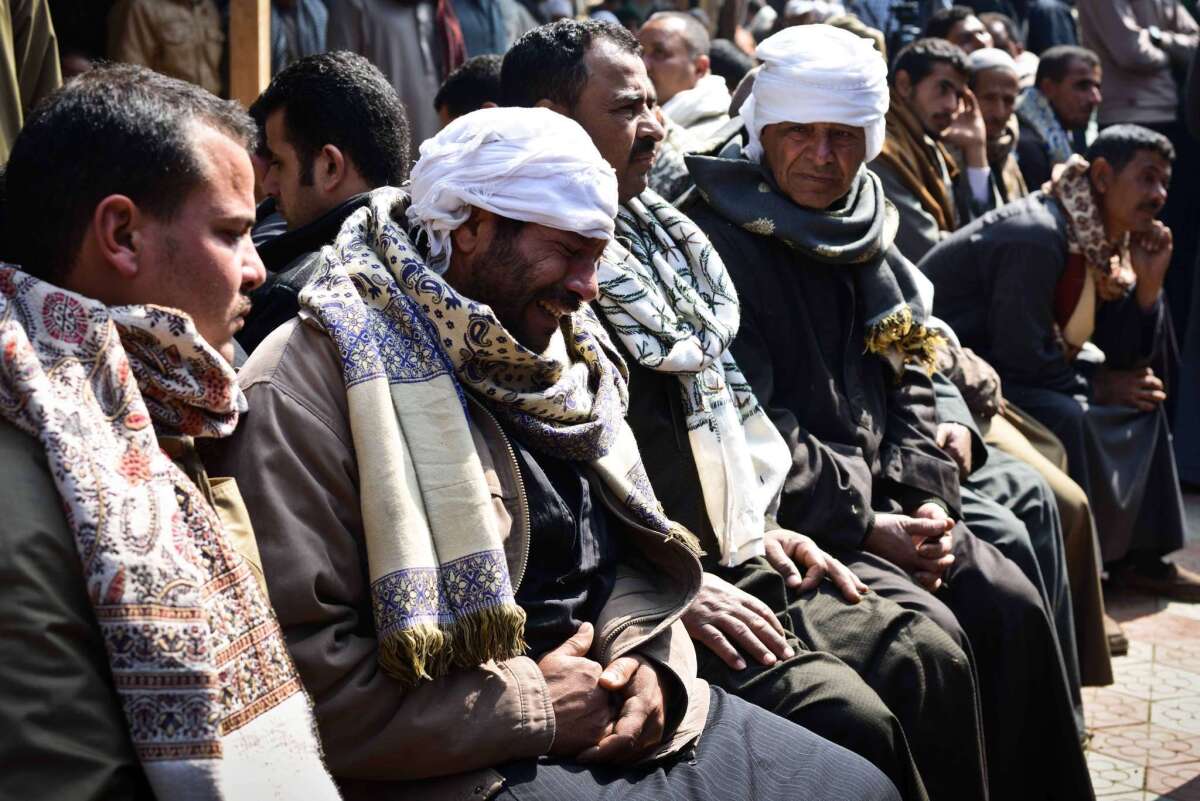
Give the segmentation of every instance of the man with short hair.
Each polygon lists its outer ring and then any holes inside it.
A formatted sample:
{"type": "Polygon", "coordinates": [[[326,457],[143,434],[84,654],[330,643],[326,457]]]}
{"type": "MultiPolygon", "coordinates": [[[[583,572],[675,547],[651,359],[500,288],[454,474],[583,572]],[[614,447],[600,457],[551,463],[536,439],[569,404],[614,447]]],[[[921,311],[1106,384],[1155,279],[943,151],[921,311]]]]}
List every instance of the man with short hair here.
{"type": "Polygon", "coordinates": [[[500,100],[500,73],[502,55],[487,54],[470,58],[460,67],[450,74],[442,84],[433,102],[443,126],[459,117],[476,110],[497,106],[500,100]]]}
{"type": "Polygon", "coordinates": [[[1025,48],[1024,40],[1013,19],[1003,13],[989,12],[980,14],[979,17],[993,38],[994,46],[1008,53],[1013,59],[1016,65],[1021,87],[1033,85],[1039,60],[1037,55],[1025,48]]]}
{"type": "Polygon", "coordinates": [[[0,795],[6,798],[310,798],[334,801],[339,795],[324,766],[310,708],[267,598],[252,531],[233,480],[208,476],[194,443],[230,435],[246,405],[232,369],[233,339],[264,271],[248,235],[254,219],[253,178],[248,153],[256,132],[244,110],[197,87],[133,65],[112,65],[84,74],[39,104],[16,140],[6,171],[6,255],[21,264],[0,266],[0,505],[5,512],[0,597],[6,609],[0,632],[6,647],[0,677],[0,795]],[[87,142],[86,164],[74,158],[87,142]]]}
{"type": "Polygon", "coordinates": [[[297,314],[299,294],[316,273],[321,247],[330,244],[346,218],[365,204],[368,191],[381,186],[401,184],[408,174],[408,122],[398,95],[380,71],[364,58],[343,50],[302,58],[281,71],[251,107],[251,114],[259,120],[263,132],[267,169],[262,179],[263,188],[287,223],[287,232],[259,243],[259,252],[269,272],[266,283],[252,295],[254,306],[237,341],[251,353],[271,331],[297,314]]]}
{"type": "Polygon", "coordinates": [[[1014,106],[1020,93],[1019,76],[1016,62],[1005,51],[994,48],[984,48],[971,54],[968,59],[970,78],[968,84],[977,101],[986,128],[988,162],[999,193],[999,206],[1028,194],[1028,190],[1014,154],[1019,136],[1018,125],[1014,115],[1014,106]]]}
{"type": "Polygon", "coordinates": [[[1051,48],[1042,54],[1033,86],[1025,89],[1017,101],[1014,111],[1020,124],[1017,157],[1026,185],[1032,190],[1039,189],[1050,179],[1053,167],[1066,161],[1074,153],[1082,153],[1096,136],[1097,131],[1094,116],[1102,101],[1101,85],[1102,71],[1099,58],[1091,50],[1077,46],[1063,45],[1051,48]]]}
{"type": "Polygon", "coordinates": [[[847,798],[896,801],[896,789],[866,761],[780,718],[710,688],[695,676],[695,653],[678,619],[700,586],[701,572],[692,535],[663,516],[625,421],[625,368],[586,302],[596,297],[596,261],[612,236],[619,181],[579,125],[544,108],[479,110],[454,121],[425,145],[412,174],[411,193],[384,187],[348,219],[302,298],[305,314],[272,333],[239,373],[254,409],[221,457],[235,475],[257,478],[246,498],[291,654],[312,692],[330,767],[349,798],[660,799],[819,797],[830,782],[847,798]]]}
{"type": "Polygon", "coordinates": [[[878,179],[863,165],[882,150],[888,97],[885,68],[867,42],[837,29],[808,26],[786,30],[765,41],[756,51],[764,64],[742,113],[750,141],[744,153],[688,158],[698,193],[685,210],[710,238],[732,276],[744,312],[732,352],[758,399],[788,443],[793,456],[776,519],[790,529],[805,532],[844,561],[873,590],[929,616],[971,650],[978,677],[987,751],[988,786],[992,798],[1020,797],[1026,770],[1039,776],[1039,795],[1049,798],[1093,797],[1053,629],[1038,591],[1020,569],[959,522],[959,470],[939,445],[933,391],[928,374],[939,339],[926,325],[926,310],[912,266],[890,242],[895,228],[878,179]]]}
{"type": "Polygon", "coordinates": [[[564,21],[527,34],[506,55],[502,76],[507,102],[525,106],[546,105],[579,121],[617,172],[620,191],[615,237],[598,266],[599,298],[594,305],[630,369],[629,423],[639,441],[648,475],[668,515],[696,533],[706,554],[704,583],[684,621],[700,648],[700,675],[728,691],[786,717],[867,757],[895,781],[905,798],[945,798],[986,793],[970,664],[960,648],[932,622],[864,590],[854,575],[805,536],[777,525],[771,512],[790,465],[788,447],[757,404],[727,349],[740,319],[737,298],[722,260],[695,225],[647,187],[646,166],[627,157],[658,135],[636,41],[621,27],[564,21]],[[637,115],[594,114],[618,98],[638,94],[647,99],[637,115]],[[563,87],[552,76],[574,73],[580,64],[587,68],[583,79],[563,87]],[[939,719],[936,733],[922,721],[939,719]]]}
{"type": "Polygon", "coordinates": [[[963,342],[992,363],[1003,377],[1006,395],[1053,430],[1067,447],[1069,473],[1084,489],[1095,511],[1103,558],[1114,581],[1148,592],[1185,601],[1200,601],[1200,577],[1161,559],[1184,543],[1185,519],[1164,410],[1163,384],[1146,365],[1162,343],[1164,321],[1161,289],[1171,254],[1171,232],[1153,218],[1164,204],[1174,151],[1166,138],[1138,126],[1115,126],[1103,131],[1084,156],[1073,155],[1049,187],[978,221],[930,252],[920,267],[936,284],[939,314],[951,324],[963,342]],[[1074,358],[1090,340],[1105,352],[1104,366],[1096,371],[1074,358]]]}
{"type": "Polygon", "coordinates": [[[967,85],[969,70],[964,52],[955,45],[941,38],[924,38],[909,45],[898,53],[890,76],[891,96],[887,117],[887,133],[881,153],[868,166],[881,180],[887,198],[895,205],[900,215],[896,245],[908,260],[917,261],[943,237],[995,206],[996,197],[988,161],[986,128],[975,97],[967,85]],[[959,170],[946,145],[961,149],[966,168],[959,170]]]}
{"type": "Polygon", "coordinates": [[[983,48],[991,48],[995,46],[991,34],[972,8],[964,5],[955,5],[948,8],[937,10],[926,22],[922,35],[926,37],[944,39],[959,47],[968,54],[983,48]]]}
{"type": "Polygon", "coordinates": [[[710,71],[709,53],[710,43],[708,32],[693,15],[683,12],[657,12],[637,31],[646,69],[655,88],[663,112],[669,120],[685,129],[692,138],[701,144],[722,128],[729,119],[730,94],[724,80],[710,71]]]}

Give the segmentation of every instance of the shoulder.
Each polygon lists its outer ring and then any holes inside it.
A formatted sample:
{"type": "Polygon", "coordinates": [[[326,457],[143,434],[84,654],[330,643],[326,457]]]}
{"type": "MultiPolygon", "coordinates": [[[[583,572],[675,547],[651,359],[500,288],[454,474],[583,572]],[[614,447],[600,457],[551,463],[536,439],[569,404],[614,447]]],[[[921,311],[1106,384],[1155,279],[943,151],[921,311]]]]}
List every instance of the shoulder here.
{"type": "Polygon", "coordinates": [[[57,487],[50,470],[43,448],[37,439],[7,422],[0,419],[0,508],[5,510],[5,540],[10,549],[26,538],[34,540],[48,533],[70,536],[57,487]]]}

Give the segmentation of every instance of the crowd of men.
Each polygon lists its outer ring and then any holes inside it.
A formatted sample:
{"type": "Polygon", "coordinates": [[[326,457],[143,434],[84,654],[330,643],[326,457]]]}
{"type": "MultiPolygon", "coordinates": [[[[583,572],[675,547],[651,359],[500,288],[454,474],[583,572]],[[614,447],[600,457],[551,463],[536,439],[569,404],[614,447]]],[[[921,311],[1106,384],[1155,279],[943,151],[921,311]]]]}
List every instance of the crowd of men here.
{"type": "MultiPolygon", "coordinates": [[[[3,510],[0,736],[1,798],[686,800],[717,799],[1092,799],[1080,688],[1108,684],[1124,636],[1104,611],[1102,581],[1177,600],[1200,602],[1200,577],[1163,558],[1183,545],[1186,525],[1167,409],[1173,324],[1167,301],[1177,235],[1159,219],[1180,169],[1179,132],[1140,102],[1107,107],[1109,57],[1068,43],[1029,59],[1006,17],[945,8],[888,62],[890,37],[817,3],[785,12],[804,21],[764,36],[740,81],[718,76],[708,27],[687,11],[653,12],[635,34],[613,21],[565,19],[529,29],[504,52],[465,61],[416,112],[372,60],[346,50],[303,56],[282,67],[250,109],[140,65],[101,65],[52,92],[27,114],[4,171],[0,264],[0,506],[3,510]],[[438,120],[434,135],[418,134],[417,113],[438,120]]],[[[1185,33],[1158,30],[1166,53],[1185,33]]],[[[1079,8],[1085,31],[1104,16],[1079,8]]]]}

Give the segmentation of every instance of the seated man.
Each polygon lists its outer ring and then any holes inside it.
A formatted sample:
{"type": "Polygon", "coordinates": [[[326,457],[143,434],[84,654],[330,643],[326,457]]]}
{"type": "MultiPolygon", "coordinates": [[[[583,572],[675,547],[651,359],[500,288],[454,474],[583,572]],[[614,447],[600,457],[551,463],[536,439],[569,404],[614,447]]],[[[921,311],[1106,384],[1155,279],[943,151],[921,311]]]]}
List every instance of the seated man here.
{"type": "MultiPolygon", "coordinates": [[[[1014,105],[1020,93],[1019,80],[1016,62],[1004,51],[994,48],[985,48],[973,52],[968,59],[970,74],[968,85],[975,97],[984,121],[987,138],[987,159],[999,195],[997,205],[1003,205],[1029,193],[1015,155],[1018,138],[1018,124],[1014,114],[1014,105]]],[[[959,163],[959,169],[965,169],[966,163],[959,163]]]]}
{"type": "Polygon", "coordinates": [[[439,88],[434,100],[434,106],[443,127],[458,117],[479,109],[498,106],[500,98],[500,71],[503,57],[494,53],[472,57],[449,75],[439,88]]]}
{"type": "Polygon", "coordinates": [[[1026,185],[1032,190],[1040,189],[1050,178],[1053,167],[1066,161],[1074,153],[1082,153],[1098,133],[1092,116],[1101,103],[1101,67],[1099,59],[1092,51],[1077,46],[1062,45],[1051,48],[1042,54],[1033,86],[1023,90],[1015,105],[1015,112],[1020,124],[1017,157],[1026,185]]]}
{"type": "Polygon", "coordinates": [[[1112,566],[1113,578],[1149,592],[1188,601],[1200,601],[1200,578],[1161,559],[1184,543],[1185,519],[1164,411],[1162,382],[1145,366],[1162,343],[1164,321],[1161,290],[1171,252],[1170,231],[1153,219],[1164,203],[1174,150],[1165,137],[1136,126],[1115,126],[1102,132],[1084,157],[1073,155],[1051,187],[976,222],[930,253],[920,266],[937,287],[939,311],[960,337],[998,369],[1009,397],[1052,429],[1067,447],[1070,474],[1084,489],[1095,510],[1104,561],[1112,566]],[[1089,338],[1105,353],[1105,364],[1097,372],[1074,358],[1089,338]]]}
{"type": "Polygon", "coordinates": [[[365,58],[343,50],[303,58],[278,73],[249,111],[259,121],[269,165],[261,184],[288,225],[286,233],[259,242],[258,249],[269,274],[265,284],[252,295],[254,306],[237,341],[251,353],[273,329],[293,318],[298,310],[298,294],[317,272],[321,247],[330,244],[346,218],[366,203],[367,191],[384,185],[398,185],[408,176],[408,122],[398,94],[382,73],[365,58]]]}
{"type": "Polygon", "coordinates": [[[653,15],[638,32],[647,71],[656,91],[664,115],[687,132],[698,144],[702,144],[719,132],[729,119],[730,93],[723,78],[710,72],[709,52],[710,42],[707,30],[693,15],[683,12],[660,12],[653,15]]]}
{"type": "Polygon", "coordinates": [[[791,461],[788,449],[747,388],[727,348],[740,318],[737,298],[720,257],[695,225],[645,186],[649,163],[632,155],[652,147],[663,135],[653,116],[653,95],[636,41],[624,28],[571,20],[540,28],[522,37],[506,55],[502,74],[506,105],[545,105],[578,121],[618,175],[617,235],[600,262],[598,312],[630,369],[628,421],[639,442],[649,477],[668,515],[697,533],[706,555],[704,584],[683,621],[700,644],[700,676],[728,691],[770,709],[870,759],[896,783],[905,798],[923,798],[922,781],[932,799],[986,794],[978,718],[969,663],[960,648],[932,622],[866,590],[853,574],[801,534],[778,527],[770,515],[791,461]],[[617,98],[641,97],[635,114],[608,112],[617,98]],[[554,77],[575,71],[586,66],[586,80],[566,87],[554,77]]]}
{"type": "Polygon", "coordinates": [[[966,86],[969,74],[965,53],[944,39],[921,39],[902,49],[895,59],[892,76],[890,105],[886,119],[886,136],[879,156],[872,160],[869,167],[880,179],[886,196],[899,212],[899,228],[895,245],[905,257],[915,262],[945,236],[995,206],[995,192],[987,156],[986,128],[975,97],[966,86]],[[961,149],[967,169],[960,172],[947,148],[947,144],[961,149]]]}
{"type": "Polygon", "coordinates": [[[1004,13],[988,12],[978,15],[992,37],[995,48],[1008,52],[1016,65],[1021,89],[1033,85],[1039,60],[1037,55],[1024,47],[1024,39],[1015,21],[1004,13]]]}
{"type": "Polygon", "coordinates": [[[219,460],[257,485],[246,495],[273,595],[298,669],[312,691],[329,765],[348,797],[579,799],[819,798],[827,785],[849,799],[897,799],[893,785],[869,763],[787,721],[712,689],[695,676],[695,653],[679,619],[702,583],[693,536],[661,513],[624,417],[627,394],[624,367],[587,303],[596,296],[596,261],[612,236],[617,200],[617,178],[576,122],[544,109],[485,109],[465,115],[427,142],[413,171],[411,195],[384,188],[348,220],[302,299],[303,315],[271,334],[239,374],[255,407],[219,460]]]}
{"type": "Polygon", "coordinates": [[[255,215],[249,150],[256,132],[241,106],[140,66],[119,65],[89,71],[38,105],[18,137],[7,165],[5,255],[21,265],[0,265],[0,506],[4,515],[0,594],[4,656],[0,667],[0,797],[64,799],[120,798],[338,799],[338,792],[323,765],[312,715],[264,591],[253,536],[233,482],[207,476],[196,454],[193,439],[228,436],[246,405],[232,369],[233,335],[248,308],[247,294],[263,281],[263,269],[248,235],[255,215]],[[77,159],[80,143],[88,143],[86,164],[77,159]]]}
{"type": "Polygon", "coordinates": [[[785,30],[761,44],[756,54],[765,62],[742,113],[750,140],[745,152],[718,158],[691,157],[688,162],[697,184],[697,200],[684,209],[706,233],[732,276],[744,313],[731,350],[752,389],[790,447],[792,462],[776,517],[780,525],[809,535],[844,561],[871,589],[930,616],[972,652],[979,680],[991,798],[1023,797],[1023,771],[1037,772],[1040,798],[1091,798],[1091,790],[1052,629],[1037,591],[1017,567],[953,519],[959,512],[958,472],[937,443],[933,392],[926,373],[937,339],[924,327],[924,311],[909,264],[890,243],[894,223],[877,179],[862,164],[881,149],[888,98],[884,66],[866,41],[831,27],[809,26],[785,30]]]}
{"type": "Polygon", "coordinates": [[[955,45],[968,55],[979,49],[995,47],[994,41],[988,29],[970,6],[962,5],[954,5],[936,11],[927,20],[922,34],[924,37],[945,39],[955,45]]]}

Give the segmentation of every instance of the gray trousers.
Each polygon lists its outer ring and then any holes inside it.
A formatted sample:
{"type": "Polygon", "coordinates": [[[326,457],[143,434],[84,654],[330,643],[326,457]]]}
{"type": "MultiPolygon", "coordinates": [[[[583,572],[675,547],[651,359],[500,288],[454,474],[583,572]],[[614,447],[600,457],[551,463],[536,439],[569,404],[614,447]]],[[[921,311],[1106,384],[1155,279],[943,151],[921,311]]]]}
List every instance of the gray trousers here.
{"type": "Polygon", "coordinates": [[[776,801],[784,799],[791,801],[900,801],[899,793],[883,774],[863,758],[779,717],[712,687],[711,703],[705,730],[694,748],[661,762],[646,766],[596,765],[588,766],[552,759],[525,760],[497,768],[505,776],[505,787],[495,798],[501,801],[776,801]]]}

